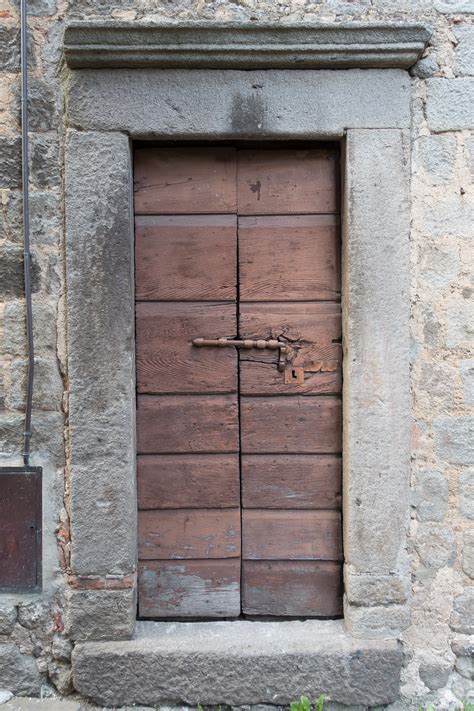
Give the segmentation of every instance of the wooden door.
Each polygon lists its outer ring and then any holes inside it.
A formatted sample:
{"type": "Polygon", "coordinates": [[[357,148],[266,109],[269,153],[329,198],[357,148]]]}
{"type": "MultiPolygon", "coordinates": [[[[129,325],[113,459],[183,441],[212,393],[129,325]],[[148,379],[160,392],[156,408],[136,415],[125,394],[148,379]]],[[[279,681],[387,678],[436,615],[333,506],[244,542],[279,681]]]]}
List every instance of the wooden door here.
{"type": "Polygon", "coordinates": [[[138,500],[139,504],[139,616],[189,618],[253,616],[339,616],[341,609],[341,337],[337,150],[330,148],[243,149],[208,147],[140,148],[135,153],[135,182],[138,500]],[[193,338],[279,340],[286,348],[284,370],[278,368],[279,351],[230,347],[195,347],[193,338]]]}

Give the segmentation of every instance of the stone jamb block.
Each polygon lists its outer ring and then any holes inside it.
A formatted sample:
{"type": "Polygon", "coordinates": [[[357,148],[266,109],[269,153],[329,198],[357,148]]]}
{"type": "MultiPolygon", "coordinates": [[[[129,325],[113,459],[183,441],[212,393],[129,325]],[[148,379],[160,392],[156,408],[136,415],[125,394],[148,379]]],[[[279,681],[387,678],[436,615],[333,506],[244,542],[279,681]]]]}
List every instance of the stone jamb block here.
{"type": "MultiPolygon", "coordinates": [[[[69,81],[68,111],[69,133],[66,149],[66,226],[70,407],[71,523],[71,561],[75,575],[132,574],[136,559],[135,449],[134,440],[133,240],[129,133],[136,138],[252,139],[347,138],[342,147],[344,166],[343,260],[346,378],[344,398],[346,435],[344,468],[345,556],[355,575],[374,577],[395,576],[407,590],[406,537],[408,520],[409,442],[409,159],[405,129],[409,126],[409,79],[401,70],[270,71],[107,70],[74,72],[69,81]]],[[[335,640],[345,652],[355,637],[398,637],[408,618],[408,607],[395,601],[382,606],[376,596],[364,610],[365,621],[353,635],[362,607],[346,604],[345,631],[335,640]]],[[[133,632],[135,609],[117,614],[112,597],[102,592],[102,613],[81,616],[81,638],[107,640],[101,617],[106,617],[110,631],[116,613],[120,629],[133,632]]],[[[278,666],[280,643],[267,658],[265,654],[244,667],[239,683],[252,666],[260,679],[278,666]]],[[[229,635],[222,640],[220,623],[209,623],[211,639],[233,645],[235,655],[246,655],[234,622],[228,623],[229,635]]],[[[395,642],[384,639],[374,642],[374,657],[368,666],[379,669],[395,642]]],[[[391,664],[382,697],[391,699],[399,683],[399,664],[391,664]]],[[[173,669],[174,657],[164,650],[157,667],[157,678],[173,669]]],[[[291,643],[298,644],[296,633],[311,631],[312,621],[291,626],[291,643]]],[[[184,623],[154,628],[175,640],[184,623]]],[[[250,625],[262,645],[271,627],[250,625]]],[[[330,665],[324,664],[320,687],[326,690],[331,678],[330,665]]],[[[206,656],[192,669],[196,679],[205,677],[206,656]]],[[[212,694],[192,697],[176,692],[177,698],[210,703],[212,694]]],[[[309,680],[319,664],[311,654],[306,666],[309,680]]],[[[258,696],[247,690],[239,701],[255,703],[258,696]]],[[[358,702],[377,704],[369,690],[358,702]]],[[[161,634],[147,646],[152,659],[161,634]]],[[[86,692],[76,666],[76,687],[86,692]]],[[[81,648],[94,654],[93,640],[81,648]]],[[[332,622],[322,622],[320,629],[332,629],[332,622]]],[[[233,698],[223,691],[218,702],[233,698]]],[[[124,654],[134,653],[125,641],[124,654]]],[[[213,655],[212,668],[222,659],[213,655]]],[[[112,703],[120,703],[118,691],[112,703]]]]}
{"type": "MultiPolygon", "coordinates": [[[[71,568],[76,575],[112,575],[132,573],[136,566],[136,531],[135,436],[134,295],[130,152],[128,139],[121,134],[71,133],[68,138],[65,189],[67,209],[66,222],[66,252],[69,359],[68,373],[70,388],[69,412],[71,459],[71,525],[72,529],[71,568]]],[[[92,617],[93,624],[101,622],[92,617]]]]}

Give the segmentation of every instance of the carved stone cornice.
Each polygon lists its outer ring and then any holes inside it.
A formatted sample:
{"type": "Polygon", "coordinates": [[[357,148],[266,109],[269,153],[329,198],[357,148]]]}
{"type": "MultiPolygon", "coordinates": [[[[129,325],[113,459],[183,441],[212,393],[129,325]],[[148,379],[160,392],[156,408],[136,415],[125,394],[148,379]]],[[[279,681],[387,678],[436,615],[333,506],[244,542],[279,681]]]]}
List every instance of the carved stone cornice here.
{"type": "Polygon", "coordinates": [[[84,21],[69,24],[65,30],[64,51],[67,64],[71,69],[92,68],[133,68],[137,67],[231,69],[272,69],[409,68],[419,59],[430,37],[431,31],[420,23],[388,23],[278,24],[195,22],[171,24],[107,21],[84,21]]]}

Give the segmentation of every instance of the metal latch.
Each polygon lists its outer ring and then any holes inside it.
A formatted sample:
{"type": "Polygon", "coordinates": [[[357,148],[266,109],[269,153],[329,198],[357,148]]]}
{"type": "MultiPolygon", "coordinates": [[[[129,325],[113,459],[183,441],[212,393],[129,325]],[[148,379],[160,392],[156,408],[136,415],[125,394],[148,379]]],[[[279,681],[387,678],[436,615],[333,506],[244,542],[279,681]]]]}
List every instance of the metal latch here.
{"type": "Polygon", "coordinates": [[[261,350],[266,349],[275,350],[279,350],[278,369],[281,372],[285,372],[286,356],[288,349],[284,343],[274,339],[267,340],[259,339],[258,340],[246,339],[240,340],[221,337],[217,339],[213,339],[197,338],[192,341],[193,345],[197,347],[236,347],[246,349],[251,349],[255,348],[261,350]]]}

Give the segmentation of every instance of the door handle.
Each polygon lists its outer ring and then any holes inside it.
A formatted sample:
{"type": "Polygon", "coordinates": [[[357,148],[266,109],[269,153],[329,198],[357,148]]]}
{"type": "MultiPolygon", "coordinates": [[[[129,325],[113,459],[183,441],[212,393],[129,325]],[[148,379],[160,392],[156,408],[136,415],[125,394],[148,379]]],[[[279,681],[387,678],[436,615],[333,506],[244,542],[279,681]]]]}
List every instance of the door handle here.
{"type": "Polygon", "coordinates": [[[285,357],[288,351],[287,345],[275,339],[266,340],[262,339],[252,340],[254,339],[230,339],[222,337],[223,338],[213,339],[197,338],[193,339],[192,344],[197,347],[236,347],[246,349],[260,349],[279,350],[278,369],[282,373],[285,369],[286,359],[285,357]]]}

